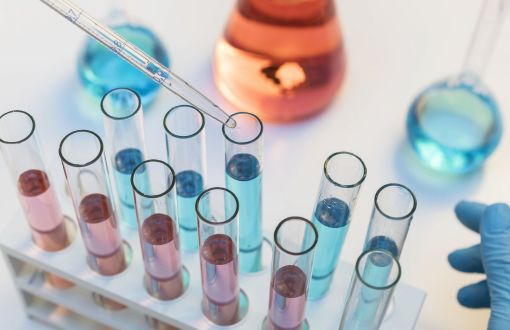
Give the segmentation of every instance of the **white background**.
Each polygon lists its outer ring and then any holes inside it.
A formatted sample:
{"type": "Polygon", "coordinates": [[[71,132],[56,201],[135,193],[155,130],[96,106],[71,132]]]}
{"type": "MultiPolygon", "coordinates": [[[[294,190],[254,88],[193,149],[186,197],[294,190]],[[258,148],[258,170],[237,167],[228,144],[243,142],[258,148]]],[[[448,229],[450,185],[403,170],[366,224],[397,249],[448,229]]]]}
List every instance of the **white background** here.
{"type": "MultiPolygon", "coordinates": [[[[428,295],[417,329],[483,329],[486,325],[489,312],[464,309],[456,301],[456,290],[463,285],[480,280],[482,276],[460,274],[447,265],[447,254],[454,249],[477,243],[480,239],[458,223],[452,211],[454,205],[460,198],[487,202],[508,201],[510,142],[505,134],[498,149],[482,170],[463,177],[453,177],[435,174],[422,167],[407,147],[404,123],[408,105],[415,94],[431,82],[457,71],[461,64],[482,0],[392,0],[388,1],[342,0],[337,5],[348,50],[348,72],[346,82],[338,97],[327,112],[308,121],[290,125],[266,125],[264,175],[264,225],[271,230],[278,221],[290,215],[310,216],[324,160],[333,151],[348,150],[359,154],[368,166],[368,177],[362,190],[342,258],[353,263],[360,251],[371,210],[376,189],[384,183],[395,181],[406,184],[416,192],[419,203],[402,258],[403,280],[427,291],[428,295]]],[[[63,136],[74,129],[87,128],[103,133],[98,106],[84,104],[76,72],[76,61],[85,40],[84,34],[36,0],[0,0],[0,113],[15,108],[28,110],[35,115],[41,142],[57,186],[63,187],[61,169],[58,164],[57,145],[63,136]]],[[[231,111],[228,105],[215,88],[211,78],[211,60],[214,44],[221,33],[234,1],[206,0],[129,0],[129,12],[155,30],[169,50],[174,71],[182,76],[231,111]]],[[[505,122],[509,124],[510,82],[510,27],[507,23],[484,79],[499,100],[505,122]]],[[[25,318],[22,307],[4,263],[0,261],[0,316],[3,326],[13,329],[35,329],[41,327],[25,318]]],[[[161,121],[164,114],[176,101],[168,92],[161,92],[154,106],[146,113],[147,141],[152,157],[162,157],[164,153],[161,121]]],[[[223,181],[223,144],[218,123],[208,122],[209,184],[220,185],[223,181]]],[[[18,205],[4,162],[0,161],[0,218],[3,225],[18,205]]],[[[107,11],[102,0],[76,0],[95,17],[105,17],[107,11]]]]}

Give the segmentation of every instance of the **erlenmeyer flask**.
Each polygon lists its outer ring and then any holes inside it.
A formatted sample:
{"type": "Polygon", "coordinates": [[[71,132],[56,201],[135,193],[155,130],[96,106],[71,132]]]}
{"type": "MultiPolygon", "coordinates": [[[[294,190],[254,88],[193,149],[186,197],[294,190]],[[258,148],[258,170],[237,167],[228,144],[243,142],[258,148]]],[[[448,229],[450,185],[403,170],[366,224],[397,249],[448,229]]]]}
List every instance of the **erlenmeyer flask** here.
{"type": "Polygon", "coordinates": [[[343,80],[346,65],[343,41],[333,0],[238,0],[228,22],[223,36],[218,42],[216,49],[214,69],[216,83],[223,95],[239,110],[255,113],[265,120],[283,122],[296,120],[316,114],[331,102],[343,80]]]}
{"type": "MultiPolygon", "coordinates": [[[[105,94],[109,91],[116,88],[128,88],[134,90],[140,95],[144,108],[147,108],[154,99],[160,86],[154,82],[148,77],[130,64],[96,41],[89,38],[85,44],[85,48],[80,56],[78,64],[78,71],[80,79],[88,94],[92,96],[98,103],[105,94]]],[[[107,20],[108,25],[112,27],[114,31],[166,66],[169,67],[169,57],[160,39],[149,29],[145,26],[135,23],[128,18],[123,5],[113,1],[114,6],[107,20]]]]}

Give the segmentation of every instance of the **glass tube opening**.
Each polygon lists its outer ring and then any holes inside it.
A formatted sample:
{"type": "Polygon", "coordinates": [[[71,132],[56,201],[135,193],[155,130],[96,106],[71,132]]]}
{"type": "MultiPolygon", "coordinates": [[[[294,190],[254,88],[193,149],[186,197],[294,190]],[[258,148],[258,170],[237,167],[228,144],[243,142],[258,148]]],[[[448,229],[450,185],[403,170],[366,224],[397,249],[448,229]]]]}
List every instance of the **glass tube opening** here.
{"type": "Polygon", "coordinates": [[[263,130],[263,125],[261,120],[255,115],[251,113],[247,112],[240,112],[233,114],[229,117],[235,120],[236,125],[233,128],[223,124],[222,129],[223,133],[226,139],[235,144],[239,144],[243,145],[252,143],[257,140],[262,136],[263,130]]]}
{"type": "Polygon", "coordinates": [[[160,160],[155,159],[151,159],[142,162],[135,167],[131,176],[131,182],[133,190],[140,195],[147,198],[157,198],[168,194],[173,188],[175,184],[175,172],[168,164],[160,160]],[[147,180],[153,184],[147,184],[147,180]]]}
{"type": "Polygon", "coordinates": [[[378,190],[375,196],[375,207],[381,214],[388,218],[396,220],[407,219],[413,214],[416,208],[417,204],[416,198],[414,194],[410,189],[403,185],[395,183],[391,183],[383,186],[378,190]]]}
{"type": "Polygon", "coordinates": [[[338,152],[329,156],[324,163],[324,172],[325,176],[333,185],[344,188],[352,188],[361,185],[365,179],[367,174],[367,170],[365,165],[361,158],[354,154],[349,152],[338,152]]]}
{"type": "Polygon", "coordinates": [[[108,117],[115,120],[121,120],[126,119],[135,115],[141,108],[141,101],[139,95],[134,91],[130,89],[126,88],[117,88],[110,91],[104,95],[101,101],[101,109],[104,114],[108,117]]]}
{"type": "Polygon", "coordinates": [[[35,122],[32,116],[28,113],[24,111],[20,110],[12,110],[7,112],[0,116],[0,142],[8,144],[18,144],[23,142],[29,139],[33,134],[35,130],[35,122]]]}
{"type": "Polygon", "coordinates": [[[211,225],[224,225],[236,219],[239,209],[239,203],[236,195],[229,190],[221,187],[213,187],[202,192],[197,199],[196,204],[196,212],[199,219],[211,225]]]}
{"type": "Polygon", "coordinates": [[[280,250],[291,255],[303,255],[312,251],[317,243],[318,237],[318,233],[314,225],[307,219],[300,217],[290,217],[281,221],[276,228],[274,234],[274,241],[280,250]]]}
{"type": "Polygon", "coordinates": [[[164,118],[164,127],[167,133],[176,138],[184,139],[193,137],[200,133],[203,129],[205,125],[205,119],[203,114],[196,108],[190,105],[179,105],[170,109],[166,114],[164,118]]]}
{"type": "Polygon", "coordinates": [[[59,149],[59,154],[62,161],[68,165],[74,167],[85,167],[92,164],[100,158],[103,152],[103,143],[100,137],[94,132],[87,130],[76,130],[65,136],[61,142],[59,149]],[[79,152],[76,151],[76,148],[80,148],[79,152]]]}
{"type": "Polygon", "coordinates": [[[355,269],[357,278],[365,285],[371,289],[380,290],[386,290],[391,288],[399,282],[401,275],[401,267],[397,258],[391,253],[382,249],[375,249],[373,250],[367,250],[361,254],[356,263],[355,269]]]}

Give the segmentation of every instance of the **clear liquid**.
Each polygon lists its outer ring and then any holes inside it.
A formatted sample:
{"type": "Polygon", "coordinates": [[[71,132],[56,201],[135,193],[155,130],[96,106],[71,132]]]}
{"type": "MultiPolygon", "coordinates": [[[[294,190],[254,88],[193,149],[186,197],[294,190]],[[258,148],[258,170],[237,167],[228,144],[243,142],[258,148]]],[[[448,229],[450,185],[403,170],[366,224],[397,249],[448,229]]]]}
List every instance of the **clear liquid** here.
{"type": "Polygon", "coordinates": [[[239,227],[240,261],[240,268],[242,272],[254,272],[259,271],[262,267],[261,254],[263,238],[261,218],[262,204],[261,196],[262,184],[262,178],[260,165],[256,157],[250,154],[243,153],[234,155],[227,163],[226,187],[235,193],[239,201],[239,227]]]}
{"type": "Polygon", "coordinates": [[[498,107],[492,96],[485,91],[461,80],[457,84],[452,84],[446,81],[432,85],[416,98],[411,106],[407,119],[407,130],[409,139],[414,149],[427,166],[437,170],[450,173],[463,173],[471,171],[480,166],[495,149],[501,137],[502,130],[498,107]]]}
{"type": "MultiPolygon", "coordinates": [[[[115,182],[117,192],[120,204],[119,206],[121,222],[131,228],[137,228],[137,224],[136,211],[134,205],[134,199],[131,181],[131,176],[136,166],[144,160],[142,152],[140,150],[133,148],[128,148],[120,151],[115,155],[113,163],[115,182]]],[[[145,192],[149,182],[146,171],[138,171],[136,175],[136,183],[141,187],[138,189],[145,192]]]]}
{"type": "Polygon", "coordinates": [[[314,263],[312,273],[312,279],[310,285],[309,298],[314,299],[320,298],[326,293],[330,286],[339,257],[343,245],[349,228],[349,216],[350,214],[348,205],[342,200],[333,197],[322,200],[317,204],[313,217],[313,222],[318,232],[318,240],[315,251],[314,263]]]}
{"type": "Polygon", "coordinates": [[[197,220],[195,206],[196,200],[198,196],[204,189],[203,180],[202,176],[197,172],[191,170],[188,170],[177,173],[176,178],[177,204],[178,218],[180,228],[181,242],[181,246],[183,250],[192,252],[197,250],[198,248],[197,220]]]}
{"type": "Polygon", "coordinates": [[[269,328],[274,329],[299,329],[305,320],[305,315],[307,280],[305,273],[299,267],[292,265],[286,265],[276,271],[271,283],[269,309],[269,328]]]}
{"type": "MultiPolygon", "coordinates": [[[[97,100],[99,100],[110,90],[121,87],[134,89],[140,96],[144,107],[149,106],[155,96],[159,86],[144,74],[108,49],[93,39],[88,39],[84,50],[79,60],[78,67],[78,71],[80,79],[87,92],[97,100]]],[[[153,32],[142,26],[131,24],[125,24],[113,27],[113,30],[137,46],[143,51],[157,60],[164,65],[168,67],[169,63],[169,59],[166,51],[162,43],[153,32]]]]}

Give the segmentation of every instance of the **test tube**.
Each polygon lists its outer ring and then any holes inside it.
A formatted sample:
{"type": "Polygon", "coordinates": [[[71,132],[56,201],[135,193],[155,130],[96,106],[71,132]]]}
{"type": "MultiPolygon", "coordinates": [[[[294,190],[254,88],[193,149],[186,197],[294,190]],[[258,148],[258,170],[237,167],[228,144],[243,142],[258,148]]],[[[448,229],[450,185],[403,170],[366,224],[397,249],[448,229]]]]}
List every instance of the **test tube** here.
{"type": "Polygon", "coordinates": [[[263,328],[270,330],[307,329],[308,324],[305,318],[305,312],[309,281],[312,269],[315,248],[318,238],[318,233],[312,222],[300,217],[289,217],[280,222],[274,231],[274,247],[270,287],[269,310],[268,315],[264,322],[263,328]]]}
{"type": "Polygon", "coordinates": [[[199,110],[192,106],[188,105],[179,105],[170,109],[165,116],[164,121],[168,163],[176,170],[177,217],[180,228],[181,247],[184,251],[193,252],[198,250],[198,245],[197,222],[196,218],[195,205],[198,195],[203,192],[206,178],[204,161],[205,157],[205,134],[204,129],[205,123],[204,116],[199,110]]]}
{"type": "Polygon", "coordinates": [[[237,197],[230,191],[224,188],[215,187],[203,191],[198,198],[196,204],[196,210],[198,221],[201,275],[203,295],[202,310],[207,319],[218,325],[231,325],[239,321],[240,291],[238,277],[238,221],[239,203],[237,197]]]}
{"type": "Polygon", "coordinates": [[[78,130],[70,133],[64,137],[60,144],[59,153],[66,177],[68,187],[73,203],[84,243],[88,253],[87,260],[92,269],[102,275],[114,275],[123,271],[126,267],[126,263],[115,209],[111,198],[112,194],[103,152],[103,142],[96,133],[86,130],[78,130]]]}
{"type": "MultiPolygon", "coordinates": [[[[33,242],[41,249],[52,252],[59,251],[67,247],[71,241],[66,228],[65,219],[53,185],[43,159],[37,137],[35,121],[29,113],[19,110],[13,110],[0,115],[0,147],[11,176],[17,188],[18,198],[27,221],[30,228],[33,242]]],[[[47,278],[50,283],[59,288],[66,288],[74,284],[48,272],[47,278]]]]}
{"type": "Polygon", "coordinates": [[[179,297],[184,291],[181,259],[180,255],[178,226],[175,221],[175,175],[173,169],[165,162],[153,159],[142,162],[134,170],[131,177],[132,188],[134,193],[135,206],[138,222],[141,245],[146,274],[145,279],[146,289],[151,296],[163,300],[170,300],[179,297]],[[147,184],[147,176],[152,184],[147,184]]]}
{"type": "Polygon", "coordinates": [[[402,184],[391,183],[382,186],[375,194],[374,202],[374,206],[365,242],[365,250],[382,249],[386,250],[393,254],[397,259],[400,256],[417,204],[415,196],[411,190],[402,184]]]}
{"type": "Polygon", "coordinates": [[[240,243],[240,266],[241,272],[256,272],[262,270],[262,245],[263,241],[262,222],[262,150],[263,144],[262,139],[263,125],[260,119],[253,114],[246,112],[238,112],[229,117],[237,122],[236,128],[230,128],[224,125],[222,129],[225,137],[226,185],[239,199],[240,207],[239,239],[240,243]]]}
{"type": "Polygon", "coordinates": [[[370,330],[379,329],[384,317],[395,287],[399,280],[401,275],[401,270],[400,265],[396,257],[391,253],[386,250],[366,250],[357,260],[347,297],[340,325],[340,330],[370,330]]]}
{"type": "MultiPolygon", "coordinates": [[[[126,88],[118,88],[112,90],[105,94],[101,101],[101,109],[104,115],[103,120],[105,130],[108,149],[107,153],[110,158],[119,209],[119,217],[121,224],[126,225],[130,228],[137,229],[136,213],[134,209],[134,203],[131,185],[131,175],[135,167],[145,159],[146,151],[144,136],[143,114],[141,101],[139,95],[133,90],[126,88]]],[[[139,185],[144,184],[146,176],[145,172],[140,172],[139,185]]]]}
{"type": "Polygon", "coordinates": [[[350,221],[356,202],[358,194],[366,177],[367,172],[364,162],[356,155],[349,152],[338,152],[329,156],[324,163],[323,174],[313,215],[312,220],[318,232],[318,241],[316,249],[309,294],[309,299],[318,299],[324,296],[329,290],[340,254],[349,228],[350,221]]]}

